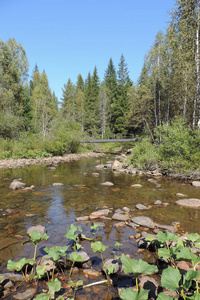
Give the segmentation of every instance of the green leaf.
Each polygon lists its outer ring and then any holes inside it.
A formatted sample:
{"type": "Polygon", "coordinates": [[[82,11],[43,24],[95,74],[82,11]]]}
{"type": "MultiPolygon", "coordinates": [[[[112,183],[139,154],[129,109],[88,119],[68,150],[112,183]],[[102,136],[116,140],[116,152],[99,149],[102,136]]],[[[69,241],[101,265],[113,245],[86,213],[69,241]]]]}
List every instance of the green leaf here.
{"type": "Polygon", "coordinates": [[[46,233],[42,235],[36,230],[34,232],[33,230],[30,234],[29,232],[30,240],[30,242],[34,244],[37,244],[41,241],[48,240],[49,237],[46,233]]]}
{"type": "Polygon", "coordinates": [[[158,298],[157,296],[157,300],[167,300],[176,299],[174,298],[169,296],[164,294],[165,293],[159,293],[158,298]]]}
{"type": "Polygon", "coordinates": [[[76,244],[76,249],[78,250],[82,247],[81,244],[77,243],[76,244]]]}
{"type": "Polygon", "coordinates": [[[83,286],[83,280],[78,280],[76,284],[76,286],[77,288],[81,286],[83,286]]]}
{"type": "Polygon", "coordinates": [[[132,259],[126,256],[124,255],[126,254],[122,254],[121,257],[121,261],[123,265],[123,269],[126,274],[132,274],[132,273],[138,276],[141,274],[145,274],[150,275],[153,273],[158,272],[158,268],[155,266],[149,264],[141,259],[137,260],[132,259]]]}
{"type": "Polygon", "coordinates": [[[8,270],[12,270],[19,271],[24,267],[24,265],[28,263],[28,260],[26,258],[22,258],[20,261],[16,262],[12,261],[13,260],[8,260],[7,267],[8,270]]]}
{"type": "Polygon", "coordinates": [[[161,285],[167,289],[170,289],[171,291],[175,291],[179,289],[179,284],[181,277],[181,276],[180,272],[176,269],[169,266],[167,269],[163,270],[161,280],[161,285]]]}
{"type": "Polygon", "coordinates": [[[40,300],[49,300],[50,299],[49,295],[43,293],[38,295],[33,299],[40,300]]]}
{"type": "Polygon", "coordinates": [[[167,259],[171,258],[172,254],[170,250],[171,249],[163,248],[159,248],[158,251],[158,255],[161,259],[162,257],[167,259]]]}
{"type": "Polygon", "coordinates": [[[123,244],[118,242],[116,242],[115,245],[117,247],[123,246],[123,244]]]}
{"type": "Polygon", "coordinates": [[[105,251],[105,250],[109,247],[104,245],[99,241],[91,243],[91,247],[93,251],[93,252],[97,252],[101,253],[105,251]]]}
{"type": "Polygon", "coordinates": [[[75,285],[74,282],[71,280],[69,281],[68,282],[70,286],[70,287],[74,288],[75,285]]]}
{"type": "Polygon", "coordinates": [[[65,255],[65,253],[69,246],[55,246],[53,247],[48,248],[46,247],[45,246],[44,250],[53,260],[54,262],[58,260],[61,257],[65,255]]]}
{"type": "Polygon", "coordinates": [[[99,229],[100,227],[96,224],[94,224],[90,226],[90,229],[94,231],[95,230],[99,229]]]}
{"type": "Polygon", "coordinates": [[[42,266],[37,266],[36,268],[36,272],[37,274],[36,279],[38,276],[39,280],[43,275],[44,277],[44,275],[46,272],[46,266],[44,265],[42,266]]]}
{"type": "Polygon", "coordinates": [[[70,252],[69,260],[73,261],[74,262],[82,262],[82,257],[77,253],[79,252],[72,252],[71,254],[70,252]]]}
{"type": "Polygon", "coordinates": [[[171,240],[174,241],[178,241],[179,239],[177,236],[169,232],[165,233],[164,234],[161,230],[157,235],[157,239],[160,243],[165,244],[163,243],[167,243],[171,240]]]}
{"type": "Polygon", "coordinates": [[[183,286],[186,291],[188,291],[192,284],[192,280],[193,280],[197,279],[200,275],[200,273],[198,271],[190,270],[184,275],[183,280],[183,286]]]}
{"type": "Polygon", "coordinates": [[[187,297],[188,299],[195,300],[200,300],[200,293],[195,293],[193,296],[189,297],[187,297]]]}
{"type": "Polygon", "coordinates": [[[196,255],[192,253],[190,249],[187,247],[183,247],[185,248],[182,248],[180,252],[177,254],[176,259],[179,260],[188,260],[192,262],[193,264],[196,261],[197,257],[196,255]]]}
{"type": "Polygon", "coordinates": [[[193,233],[189,234],[186,236],[187,240],[193,242],[193,243],[198,242],[200,242],[200,235],[197,233],[193,233]]]}
{"type": "Polygon", "coordinates": [[[77,227],[74,225],[72,223],[67,231],[66,235],[64,236],[68,239],[73,240],[75,241],[78,235],[79,234],[75,234],[76,231],[82,232],[82,230],[80,226],[77,227]]]}
{"type": "Polygon", "coordinates": [[[47,284],[49,288],[49,292],[50,296],[54,295],[54,293],[59,291],[61,288],[61,283],[57,278],[51,282],[47,282],[47,284]]]}
{"type": "Polygon", "coordinates": [[[108,269],[108,274],[113,274],[115,269],[116,268],[112,265],[110,265],[109,267],[108,265],[107,271],[108,269]]]}
{"type": "Polygon", "coordinates": [[[147,300],[148,298],[149,291],[148,290],[144,290],[142,287],[139,292],[134,291],[130,288],[126,288],[128,289],[122,289],[120,293],[120,298],[124,300],[147,300]]]}
{"type": "Polygon", "coordinates": [[[155,240],[155,239],[154,235],[146,235],[148,236],[144,236],[145,240],[151,242],[155,240]]]}

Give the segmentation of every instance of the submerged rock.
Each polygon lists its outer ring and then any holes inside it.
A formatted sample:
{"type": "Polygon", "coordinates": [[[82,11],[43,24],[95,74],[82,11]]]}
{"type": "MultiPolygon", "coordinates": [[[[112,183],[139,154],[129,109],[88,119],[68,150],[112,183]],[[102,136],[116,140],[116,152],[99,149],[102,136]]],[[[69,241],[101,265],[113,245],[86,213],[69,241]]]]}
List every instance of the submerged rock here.
{"type": "Polygon", "coordinates": [[[26,300],[33,299],[33,298],[37,291],[37,288],[30,288],[26,290],[26,291],[22,293],[18,293],[12,297],[14,298],[12,299],[21,300],[26,300]]]}
{"type": "Polygon", "coordinates": [[[34,231],[38,231],[39,234],[42,235],[46,233],[46,231],[45,227],[41,225],[36,225],[38,226],[33,226],[28,229],[27,231],[27,235],[28,235],[32,232],[34,231]]]}
{"type": "Polygon", "coordinates": [[[140,204],[136,204],[136,209],[141,210],[148,210],[149,208],[148,207],[144,205],[139,203],[140,204]]]}
{"type": "Polygon", "coordinates": [[[136,188],[141,188],[143,186],[140,184],[134,184],[132,185],[131,186],[131,187],[136,188]]]}
{"type": "Polygon", "coordinates": [[[122,214],[116,213],[112,216],[113,221],[114,220],[122,221],[126,221],[130,218],[127,216],[122,214]]]}
{"type": "Polygon", "coordinates": [[[192,186],[196,187],[200,187],[200,181],[194,181],[190,184],[192,184],[192,186]]]}
{"type": "Polygon", "coordinates": [[[118,272],[120,268],[119,269],[119,264],[117,260],[112,259],[108,259],[104,261],[106,262],[104,263],[107,270],[110,266],[113,266],[113,273],[117,273],[118,272]]]}
{"type": "Polygon", "coordinates": [[[111,186],[115,185],[111,182],[107,181],[103,183],[100,183],[100,185],[107,186],[111,186]]]}
{"type": "Polygon", "coordinates": [[[62,183],[53,183],[54,188],[55,187],[64,186],[64,184],[62,183]]]}

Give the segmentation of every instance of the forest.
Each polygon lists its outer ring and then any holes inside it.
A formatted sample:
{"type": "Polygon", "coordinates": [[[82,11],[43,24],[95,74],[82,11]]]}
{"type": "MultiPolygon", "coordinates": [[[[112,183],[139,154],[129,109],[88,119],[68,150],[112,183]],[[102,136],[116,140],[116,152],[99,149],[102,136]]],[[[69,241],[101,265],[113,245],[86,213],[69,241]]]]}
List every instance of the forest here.
{"type": "MultiPolygon", "coordinates": [[[[14,38],[7,41],[0,40],[0,159],[10,158],[58,155],[79,151],[79,142],[83,137],[110,138],[114,136],[136,135],[143,136],[143,149],[153,147],[152,153],[154,161],[159,146],[159,161],[174,156],[173,149],[177,147],[182,149],[174,153],[189,160],[193,157],[192,163],[198,163],[200,142],[198,124],[200,117],[200,75],[199,66],[200,60],[199,47],[200,5],[199,0],[177,0],[174,8],[170,13],[170,18],[166,33],[159,31],[156,36],[153,45],[145,57],[143,67],[137,83],[132,82],[124,55],[119,58],[119,65],[115,67],[111,57],[106,67],[103,81],[99,79],[97,67],[94,66],[93,74],[89,72],[87,78],[83,78],[81,74],[77,74],[77,80],[75,84],[70,79],[63,85],[61,102],[59,102],[55,94],[49,86],[47,74],[39,71],[39,67],[36,65],[28,82],[29,65],[25,50],[14,38]],[[174,142],[174,147],[167,147],[174,142]]],[[[150,154],[145,154],[150,160],[150,154]]]]}

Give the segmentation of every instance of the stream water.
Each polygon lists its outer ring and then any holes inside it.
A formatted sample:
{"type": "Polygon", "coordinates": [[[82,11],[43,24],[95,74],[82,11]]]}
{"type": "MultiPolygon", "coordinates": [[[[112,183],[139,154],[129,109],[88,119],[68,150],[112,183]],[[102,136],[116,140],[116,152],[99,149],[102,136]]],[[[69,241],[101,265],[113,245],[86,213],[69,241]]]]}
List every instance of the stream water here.
{"type": "MultiPolygon", "coordinates": [[[[57,245],[64,245],[68,242],[64,236],[67,230],[72,223],[76,225],[81,225],[84,234],[89,237],[93,236],[90,227],[93,222],[75,222],[75,218],[81,216],[88,215],[92,212],[102,208],[106,205],[110,208],[117,209],[125,206],[131,208],[131,216],[143,215],[148,216],[159,224],[168,225],[175,221],[180,222],[181,226],[181,231],[196,232],[200,233],[200,210],[179,207],[175,205],[175,201],[179,199],[175,193],[182,193],[187,195],[187,198],[200,198],[200,189],[193,187],[187,182],[172,180],[168,178],[162,178],[156,179],[156,184],[148,181],[148,177],[135,176],[119,173],[114,173],[109,169],[98,171],[94,166],[114,159],[114,157],[104,157],[98,159],[90,158],[68,163],[64,163],[56,166],[56,170],[52,171],[48,170],[46,165],[38,166],[30,166],[18,169],[0,170],[0,270],[4,273],[8,259],[18,260],[24,257],[29,258],[33,257],[33,246],[30,244],[21,245],[23,240],[19,236],[26,238],[26,233],[28,228],[35,225],[41,224],[47,229],[47,233],[50,237],[48,241],[40,243],[38,248],[37,257],[44,255],[43,247],[57,245]],[[35,185],[35,189],[28,191],[19,190],[13,191],[9,189],[10,181],[16,178],[22,178],[22,182],[25,182],[27,186],[35,185]],[[134,208],[137,203],[140,203],[153,206],[148,211],[139,211],[134,208]],[[163,207],[154,206],[156,200],[169,203],[169,206],[163,207]],[[111,187],[107,187],[99,184],[107,180],[115,184],[111,187]],[[63,183],[65,186],[57,187],[51,186],[56,182],[63,183]],[[141,184],[142,188],[132,188],[131,185],[137,183],[141,184]],[[97,177],[91,176],[93,172],[99,172],[101,176],[97,177]]],[[[97,232],[103,243],[109,247],[105,252],[105,258],[113,256],[112,252],[117,241],[123,244],[121,251],[132,255],[136,258],[140,258],[145,255],[137,252],[138,249],[136,243],[128,237],[136,235],[135,230],[127,226],[123,228],[116,228],[112,225],[117,222],[107,220],[103,220],[105,227],[97,232]]],[[[94,256],[89,243],[84,246],[84,250],[91,256],[94,256]]],[[[94,266],[99,264],[99,258],[95,257],[94,261],[94,266]]]]}

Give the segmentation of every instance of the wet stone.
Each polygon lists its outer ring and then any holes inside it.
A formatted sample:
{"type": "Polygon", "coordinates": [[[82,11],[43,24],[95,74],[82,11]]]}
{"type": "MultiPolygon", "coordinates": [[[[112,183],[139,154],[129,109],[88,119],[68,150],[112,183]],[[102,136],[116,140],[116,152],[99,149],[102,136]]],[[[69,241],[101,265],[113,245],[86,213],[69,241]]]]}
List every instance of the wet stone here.
{"type": "Polygon", "coordinates": [[[106,186],[110,187],[108,186],[112,186],[115,185],[111,182],[107,181],[103,183],[100,183],[100,185],[106,186]]]}
{"type": "Polygon", "coordinates": [[[64,186],[64,184],[62,183],[53,183],[54,188],[55,187],[64,186]]]}
{"type": "Polygon", "coordinates": [[[191,186],[198,187],[200,188],[200,181],[194,181],[191,183],[193,185],[191,186]]]}
{"type": "Polygon", "coordinates": [[[46,231],[45,227],[41,225],[36,225],[38,226],[33,226],[28,229],[27,231],[27,235],[28,235],[32,232],[34,231],[38,231],[40,235],[44,235],[46,232],[46,231]]]}
{"type": "Polygon", "coordinates": [[[112,216],[113,221],[114,220],[122,221],[126,221],[130,218],[127,216],[122,214],[116,213],[112,216]]]}
{"type": "Polygon", "coordinates": [[[30,288],[26,290],[26,291],[22,293],[18,293],[12,297],[14,298],[12,299],[21,300],[26,300],[33,299],[33,298],[37,291],[37,288],[30,288]]]}
{"type": "Polygon", "coordinates": [[[129,213],[131,209],[127,207],[123,207],[122,210],[123,211],[129,213]]]}
{"type": "Polygon", "coordinates": [[[92,176],[95,177],[99,177],[101,175],[98,173],[92,173],[92,176]]]}
{"type": "Polygon", "coordinates": [[[115,222],[114,227],[119,228],[125,227],[126,225],[126,223],[124,222],[118,222],[120,223],[116,223],[115,222]]]}
{"type": "Polygon", "coordinates": [[[10,184],[9,188],[15,190],[25,188],[26,184],[18,181],[14,181],[10,184]]]}
{"type": "Polygon", "coordinates": [[[188,207],[193,208],[200,208],[200,199],[191,198],[189,199],[181,199],[176,201],[175,203],[180,206],[188,207]]]}
{"type": "Polygon", "coordinates": [[[153,203],[156,205],[162,205],[162,201],[161,200],[157,200],[153,203]]]}
{"type": "Polygon", "coordinates": [[[109,259],[105,260],[105,263],[104,263],[107,270],[111,265],[112,267],[113,265],[114,269],[113,273],[117,273],[118,272],[120,268],[119,269],[119,264],[117,260],[109,259]]]}
{"type": "Polygon", "coordinates": [[[181,197],[187,197],[187,195],[180,193],[176,193],[176,196],[181,197]]]}
{"type": "Polygon", "coordinates": [[[141,188],[143,186],[140,184],[134,184],[132,185],[131,186],[131,187],[136,188],[141,188]]]}
{"type": "Polygon", "coordinates": [[[89,216],[84,216],[80,217],[77,217],[76,219],[77,223],[79,221],[85,221],[89,220],[89,216]]]}
{"type": "Polygon", "coordinates": [[[84,275],[91,278],[97,278],[103,274],[101,272],[94,269],[84,269],[83,272],[84,275]]]}
{"type": "Polygon", "coordinates": [[[153,229],[154,227],[154,223],[149,217],[137,216],[139,217],[134,217],[130,220],[134,223],[138,224],[138,225],[147,227],[153,229]]]}

